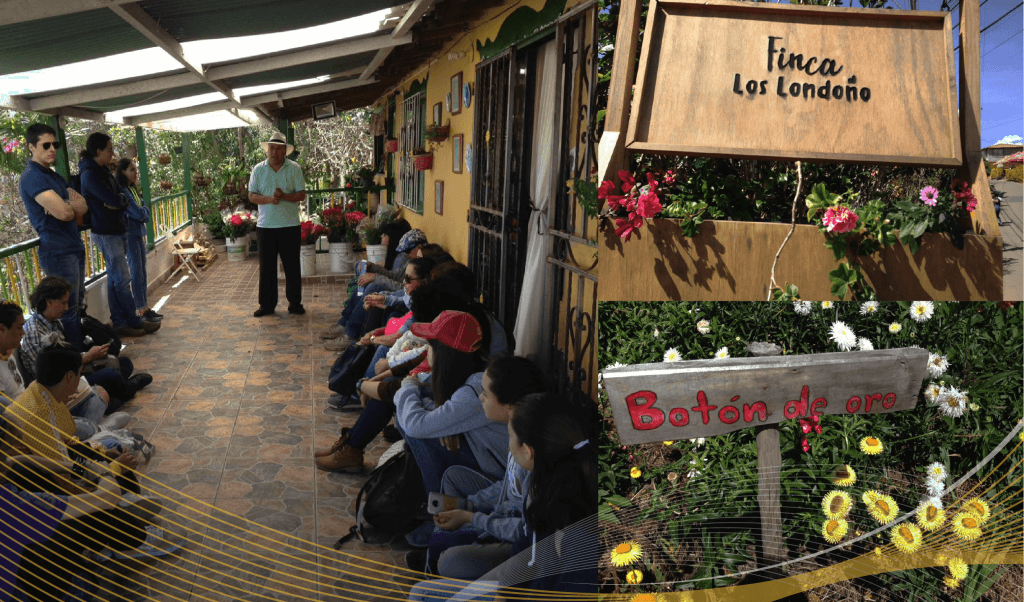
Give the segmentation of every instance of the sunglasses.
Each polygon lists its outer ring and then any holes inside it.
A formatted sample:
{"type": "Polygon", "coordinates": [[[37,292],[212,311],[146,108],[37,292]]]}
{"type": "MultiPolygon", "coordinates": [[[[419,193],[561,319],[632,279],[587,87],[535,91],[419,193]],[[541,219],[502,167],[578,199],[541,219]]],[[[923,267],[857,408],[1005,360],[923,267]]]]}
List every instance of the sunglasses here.
{"type": "Polygon", "coordinates": [[[411,283],[417,281],[423,280],[423,278],[413,278],[407,275],[404,275],[404,282],[407,283],[411,283]]]}
{"type": "Polygon", "coordinates": [[[50,150],[51,146],[56,150],[60,148],[61,144],[58,140],[53,142],[45,142],[41,143],[43,150],[50,150]]]}

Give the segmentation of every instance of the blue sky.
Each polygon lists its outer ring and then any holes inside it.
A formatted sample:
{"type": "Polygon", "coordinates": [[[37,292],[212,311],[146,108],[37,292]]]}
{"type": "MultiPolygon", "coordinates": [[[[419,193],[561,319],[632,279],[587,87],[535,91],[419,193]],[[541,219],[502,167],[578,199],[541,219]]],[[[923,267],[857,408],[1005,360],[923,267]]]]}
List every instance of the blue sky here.
{"type": "MultiPolygon", "coordinates": [[[[1024,7],[1017,7],[1021,0],[981,0],[980,21],[982,30],[1013,9],[1011,13],[981,35],[981,147],[986,147],[1009,135],[1024,136],[1024,78],[1022,74],[1022,23],[1024,19],[1024,7]]],[[[942,0],[918,0],[917,10],[940,10],[942,0]]],[[[954,39],[958,38],[959,9],[952,12],[954,28],[954,39]]],[[[909,8],[909,0],[889,1],[895,7],[909,8]]],[[[949,0],[949,6],[959,7],[959,0],[949,0]]],[[[959,63],[955,70],[959,77],[959,63]]],[[[958,51],[953,54],[958,62],[958,51]]]]}

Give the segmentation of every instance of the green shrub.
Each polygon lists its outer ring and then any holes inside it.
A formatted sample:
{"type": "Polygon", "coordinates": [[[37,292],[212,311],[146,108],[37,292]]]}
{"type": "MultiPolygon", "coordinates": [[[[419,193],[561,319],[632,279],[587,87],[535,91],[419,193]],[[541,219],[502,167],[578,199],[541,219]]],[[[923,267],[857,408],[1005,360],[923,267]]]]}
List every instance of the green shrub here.
{"type": "Polygon", "coordinates": [[[1019,165],[1011,169],[1005,171],[1005,175],[1006,179],[1010,181],[1021,183],[1024,179],[1024,166],[1019,165]]]}
{"type": "Polygon", "coordinates": [[[990,179],[1001,179],[1004,174],[1003,168],[999,167],[993,167],[990,172],[990,179]]]}

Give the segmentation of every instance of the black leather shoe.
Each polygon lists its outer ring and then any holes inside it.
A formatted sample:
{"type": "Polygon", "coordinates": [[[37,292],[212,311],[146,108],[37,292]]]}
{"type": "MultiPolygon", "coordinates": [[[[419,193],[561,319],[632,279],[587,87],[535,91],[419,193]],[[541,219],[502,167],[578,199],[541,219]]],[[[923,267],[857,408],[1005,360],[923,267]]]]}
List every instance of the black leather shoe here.
{"type": "Polygon", "coordinates": [[[267,315],[271,315],[275,313],[275,309],[266,309],[261,307],[256,310],[253,314],[253,316],[259,318],[267,315]]]}
{"type": "Polygon", "coordinates": [[[405,563],[408,569],[418,572],[424,572],[426,567],[427,554],[427,550],[413,550],[406,553],[405,558],[405,563]]]}
{"type": "Polygon", "coordinates": [[[288,313],[296,315],[304,315],[306,312],[303,306],[299,305],[300,306],[290,307],[288,309],[288,313]]]}
{"type": "Polygon", "coordinates": [[[150,374],[139,372],[131,376],[127,381],[129,385],[133,386],[136,390],[140,390],[153,382],[153,378],[150,374]]]}

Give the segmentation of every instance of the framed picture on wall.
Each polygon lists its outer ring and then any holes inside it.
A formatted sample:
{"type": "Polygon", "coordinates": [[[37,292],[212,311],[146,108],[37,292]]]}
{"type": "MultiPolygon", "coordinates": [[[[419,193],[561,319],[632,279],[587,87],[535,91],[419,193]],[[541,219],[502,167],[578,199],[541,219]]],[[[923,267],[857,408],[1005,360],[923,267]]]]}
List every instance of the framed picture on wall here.
{"type": "Polygon", "coordinates": [[[457,134],[452,137],[453,142],[452,159],[452,169],[453,173],[462,174],[463,147],[463,134],[457,134]]]}
{"type": "Polygon", "coordinates": [[[438,126],[441,124],[442,114],[442,102],[437,102],[433,107],[433,124],[438,126]]]}
{"type": "Polygon", "coordinates": [[[451,114],[454,115],[460,114],[462,109],[462,72],[459,72],[451,78],[451,114]]]}
{"type": "Polygon", "coordinates": [[[442,215],[443,211],[444,181],[436,180],[435,183],[435,213],[442,215]]]}

